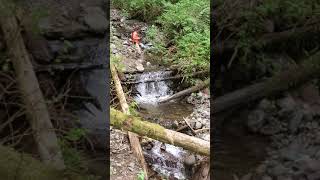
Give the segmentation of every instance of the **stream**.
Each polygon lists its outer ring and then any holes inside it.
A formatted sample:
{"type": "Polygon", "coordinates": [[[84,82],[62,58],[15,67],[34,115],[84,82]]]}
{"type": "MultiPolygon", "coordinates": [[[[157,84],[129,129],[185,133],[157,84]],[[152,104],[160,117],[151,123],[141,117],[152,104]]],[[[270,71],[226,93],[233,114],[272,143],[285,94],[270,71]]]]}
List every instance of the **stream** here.
{"type": "MultiPolygon", "coordinates": [[[[158,104],[158,100],[161,98],[168,97],[174,93],[174,82],[169,80],[165,81],[158,80],[160,81],[148,82],[144,82],[136,84],[135,87],[137,93],[135,97],[135,100],[138,104],[140,108],[139,112],[142,117],[151,121],[151,122],[159,124],[167,128],[172,129],[172,125],[180,121],[185,117],[191,114],[193,109],[192,105],[180,101],[174,102],[170,102],[162,104],[158,104]]],[[[169,144],[165,144],[155,140],[151,147],[144,148],[144,153],[147,160],[152,169],[162,175],[170,175],[178,179],[186,179],[185,168],[182,161],[183,157],[186,153],[183,149],[169,144]]],[[[172,73],[169,71],[163,71],[159,70],[161,71],[145,72],[140,75],[137,80],[147,81],[149,80],[162,79],[170,75],[172,73]]]]}

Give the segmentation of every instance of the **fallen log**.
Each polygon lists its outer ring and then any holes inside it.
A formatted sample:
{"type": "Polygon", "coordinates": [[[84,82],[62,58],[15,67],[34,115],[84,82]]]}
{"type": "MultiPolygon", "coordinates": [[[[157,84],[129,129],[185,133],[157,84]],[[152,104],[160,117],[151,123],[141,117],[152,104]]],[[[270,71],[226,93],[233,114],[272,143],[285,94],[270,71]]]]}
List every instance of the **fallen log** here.
{"type": "MultiPolygon", "coordinates": [[[[253,43],[252,47],[260,46],[260,44],[262,44],[266,46],[275,43],[282,42],[286,42],[290,39],[296,39],[297,37],[301,37],[307,35],[311,33],[317,33],[320,31],[320,27],[319,22],[314,22],[302,27],[296,27],[285,31],[279,32],[268,33],[263,35],[253,43]]],[[[214,55],[220,55],[224,53],[230,53],[235,49],[237,45],[237,41],[233,40],[228,40],[230,41],[220,42],[215,42],[213,43],[217,45],[214,48],[214,55]]]]}
{"type": "Polygon", "coordinates": [[[61,71],[66,70],[79,70],[96,69],[106,69],[110,66],[108,64],[98,63],[62,63],[60,64],[40,65],[35,66],[35,71],[38,72],[49,72],[57,70],[61,71]]]}
{"type": "Polygon", "coordinates": [[[205,87],[209,86],[210,82],[209,79],[205,81],[194,86],[179,92],[173,95],[166,98],[162,99],[157,102],[161,103],[164,103],[174,99],[182,97],[198,91],[205,88],[205,87]]]}
{"type": "Polygon", "coordinates": [[[293,66],[288,70],[279,74],[274,76],[266,81],[251,85],[242,89],[235,91],[220,97],[215,98],[213,101],[213,113],[217,113],[228,109],[237,105],[243,104],[265,97],[273,95],[282,91],[284,91],[296,86],[300,85],[305,82],[312,79],[320,76],[320,53],[319,51],[302,62],[302,64],[297,66],[293,66]]]}
{"type": "MultiPolygon", "coordinates": [[[[121,84],[121,82],[118,76],[118,74],[116,68],[112,63],[111,66],[111,72],[113,80],[115,84],[115,88],[117,93],[117,96],[119,100],[121,108],[122,108],[122,112],[128,115],[130,115],[129,107],[126,100],[121,84]]],[[[128,130],[128,135],[131,146],[132,149],[135,154],[140,162],[144,170],[145,178],[147,180],[148,178],[148,168],[146,164],[145,160],[140,143],[138,136],[136,134],[129,131],[128,130]]]]}
{"type": "Polygon", "coordinates": [[[20,153],[11,148],[0,145],[0,175],[1,179],[5,179],[9,180],[13,179],[18,180],[56,180],[65,179],[84,180],[89,179],[89,175],[84,175],[76,174],[69,172],[67,173],[57,169],[52,166],[44,164],[30,155],[24,153],[20,153]]]}
{"type": "MultiPolygon", "coordinates": [[[[59,169],[64,169],[65,167],[64,163],[55,132],[52,124],[50,118],[47,106],[42,93],[36,76],[23,40],[20,31],[21,30],[14,15],[10,13],[6,15],[0,15],[0,23],[7,46],[8,51],[15,71],[19,90],[22,94],[22,99],[24,103],[30,124],[33,131],[34,138],[42,161],[46,164],[50,164],[59,169]]],[[[4,1],[0,0],[0,12],[6,6],[4,1]]]]}
{"type": "Polygon", "coordinates": [[[146,136],[153,139],[166,143],[181,147],[187,150],[206,156],[210,156],[210,142],[191,136],[171,130],[165,128],[157,124],[151,123],[147,121],[143,121],[140,117],[131,116],[123,113],[112,108],[110,110],[110,124],[117,129],[121,129],[137,133],[141,136],[146,136]]]}
{"type": "Polygon", "coordinates": [[[179,79],[188,77],[192,77],[205,74],[208,74],[208,71],[199,71],[201,72],[196,72],[192,74],[186,75],[181,74],[170,77],[167,77],[159,79],[152,79],[146,80],[130,81],[123,82],[121,83],[127,85],[132,84],[144,83],[153,82],[164,81],[168,80],[179,79]]]}

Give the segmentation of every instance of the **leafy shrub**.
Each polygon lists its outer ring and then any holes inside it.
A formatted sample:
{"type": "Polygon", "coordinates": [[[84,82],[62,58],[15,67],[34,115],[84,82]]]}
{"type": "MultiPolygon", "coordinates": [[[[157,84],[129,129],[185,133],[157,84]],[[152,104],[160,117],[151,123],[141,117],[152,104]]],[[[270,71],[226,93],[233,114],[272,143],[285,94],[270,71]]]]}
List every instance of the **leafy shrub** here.
{"type": "Polygon", "coordinates": [[[131,1],[123,0],[114,0],[113,2],[112,0],[112,5],[117,8],[124,10],[129,16],[129,18],[133,18],[142,20],[148,22],[153,20],[163,12],[164,6],[166,2],[165,0],[129,0],[131,1]]]}
{"type": "Polygon", "coordinates": [[[189,73],[201,70],[209,70],[210,62],[210,31],[208,30],[201,33],[195,32],[194,32],[187,34],[177,41],[177,49],[178,47],[177,53],[174,58],[176,63],[180,66],[182,71],[186,73],[189,73]]]}
{"type": "Polygon", "coordinates": [[[185,73],[187,73],[199,70],[208,70],[210,61],[210,0],[181,0],[175,4],[168,4],[164,13],[159,17],[157,22],[161,24],[162,29],[167,39],[172,41],[177,48],[177,52],[172,58],[168,57],[181,67],[181,70],[185,73]]]}
{"type": "Polygon", "coordinates": [[[151,42],[154,47],[154,48],[151,49],[152,52],[156,54],[163,54],[163,53],[165,50],[165,38],[164,33],[160,31],[160,30],[157,26],[153,25],[150,27],[149,27],[146,33],[146,40],[147,42],[151,42]]]}
{"type": "Polygon", "coordinates": [[[167,4],[165,12],[158,18],[158,21],[161,25],[165,34],[167,35],[169,39],[176,39],[189,33],[196,32],[202,32],[209,29],[210,21],[210,0],[181,0],[175,4],[167,4]]]}

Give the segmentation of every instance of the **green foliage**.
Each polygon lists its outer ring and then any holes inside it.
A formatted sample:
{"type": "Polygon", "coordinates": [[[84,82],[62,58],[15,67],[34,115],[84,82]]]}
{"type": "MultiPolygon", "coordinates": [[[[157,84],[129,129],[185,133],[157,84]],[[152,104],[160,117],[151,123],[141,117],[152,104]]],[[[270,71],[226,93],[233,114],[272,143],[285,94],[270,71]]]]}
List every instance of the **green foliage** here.
{"type": "Polygon", "coordinates": [[[78,141],[86,135],[86,130],[81,128],[73,128],[69,131],[68,131],[65,137],[67,140],[72,141],[78,141]]]}
{"type": "Polygon", "coordinates": [[[73,128],[69,130],[68,130],[64,136],[60,138],[58,142],[61,149],[65,164],[66,164],[67,168],[75,172],[78,172],[87,171],[87,166],[85,162],[84,154],[78,149],[75,148],[73,144],[78,142],[83,139],[86,135],[86,133],[85,129],[79,128],[73,128]]]}
{"type": "Polygon", "coordinates": [[[203,32],[210,29],[210,0],[181,0],[175,4],[170,4],[168,3],[165,11],[157,20],[161,25],[165,34],[166,34],[168,39],[177,39],[189,33],[196,32],[203,32]]]}
{"type": "Polygon", "coordinates": [[[180,39],[178,40],[177,45],[178,49],[177,53],[174,57],[176,61],[174,62],[181,66],[181,68],[184,72],[189,73],[201,70],[209,70],[210,62],[210,34],[209,30],[206,31],[202,33],[194,32],[187,34],[180,39]]]}
{"type": "Polygon", "coordinates": [[[151,52],[155,54],[162,55],[166,49],[165,48],[165,38],[164,33],[160,31],[160,30],[157,26],[153,25],[150,27],[149,27],[146,33],[146,40],[147,42],[151,42],[154,47],[150,50],[151,52]]]}
{"type": "Polygon", "coordinates": [[[124,71],[125,67],[123,63],[122,64],[123,58],[123,56],[119,55],[117,55],[111,54],[110,63],[114,64],[116,66],[117,70],[121,72],[124,71]]]}
{"type": "Polygon", "coordinates": [[[138,106],[137,102],[133,101],[132,101],[129,106],[129,111],[131,115],[137,116],[138,114],[136,110],[138,106]]]}
{"type": "Polygon", "coordinates": [[[163,12],[166,1],[164,0],[129,0],[131,1],[123,0],[114,0],[113,2],[112,0],[112,5],[117,8],[124,10],[129,16],[131,18],[141,19],[142,20],[147,22],[153,20],[163,12]]]}
{"type": "Polygon", "coordinates": [[[32,11],[30,16],[31,16],[32,21],[30,21],[30,24],[28,24],[31,29],[33,33],[42,33],[40,28],[39,27],[39,23],[40,19],[48,16],[48,14],[49,14],[47,9],[45,8],[38,8],[32,11]]]}
{"type": "Polygon", "coordinates": [[[140,171],[137,175],[137,180],[145,180],[145,175],[143,171],[140,171]]]}
{"type": "MultiPolygon", "coordinates": [[[[254,44],[256,48],[260,49],[265,46],[261,42],[257,41],[261,35],[267,33],[266,24],[268,20],[272,21],[277,31],[287,30],[295,26],[301,26],[305,24],[307,20],[318,19],[320,18],[320,2],[316,0],[305,1],[293,0],[266,0],[254,7],[249,9],[246,7],[241,7],[238,13],[234,13],[232,17],[228,17],[233,21],[228,26],[233,28],[237,30],[235,33],[235,38],[238,39],[237,46],[239,50],[237,56],[239,57],[242,64],[246,64],[251,63],[252,59],[256,59],[258,58],[253,54],[257,54],[257,52],[252,53],[252,47],[254,44]]],[[[223,21],[222,19],[217,21],[223,21]]],[[[229,30],[234,31],[230,28],[229,30]]]]}
{"type": "Polygon", "coordinates": [[[177,47],[177,52],[173,57],[168,56],[167,58],[171,59],[175,63],[180,66],[182,71],[185,73],[193,72],[201,70],[208,70],[210,61],[210,0],[181,0],[175,4],[168,4],[165,12],[159,17],[158,21],[161,25],[164,33],[169,40],[173,40],[174,43],[177,47]]]}

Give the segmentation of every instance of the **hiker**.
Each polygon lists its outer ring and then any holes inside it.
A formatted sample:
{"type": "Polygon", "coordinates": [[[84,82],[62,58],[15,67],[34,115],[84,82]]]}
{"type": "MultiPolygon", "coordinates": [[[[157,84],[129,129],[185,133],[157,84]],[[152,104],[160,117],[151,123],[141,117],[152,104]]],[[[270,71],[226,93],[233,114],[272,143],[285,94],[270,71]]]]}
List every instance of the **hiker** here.
{"type": "Polygon", "coordinates": [[[141,50],[139,45],[140,43],[140,39],[142,38],[140,38],[138,33],[140,30],[140,29],[137,25],[136,27],[135,25],[134,30],[131,34],[131,39],[134,44],[135,44],[139,54],[141,53],[141,50]]]}

